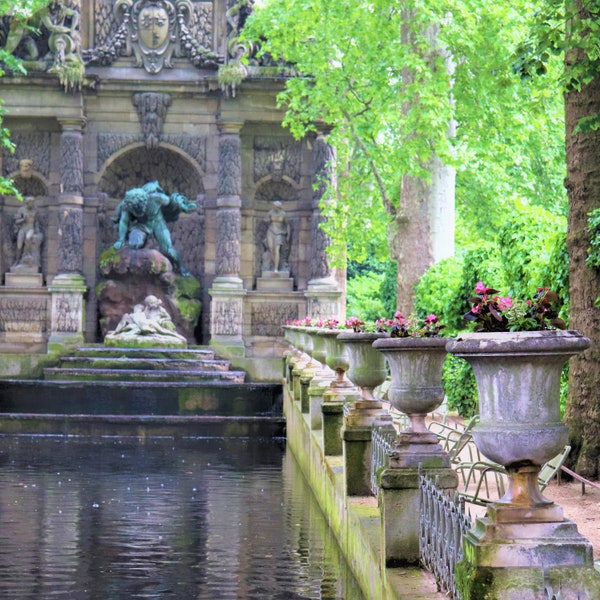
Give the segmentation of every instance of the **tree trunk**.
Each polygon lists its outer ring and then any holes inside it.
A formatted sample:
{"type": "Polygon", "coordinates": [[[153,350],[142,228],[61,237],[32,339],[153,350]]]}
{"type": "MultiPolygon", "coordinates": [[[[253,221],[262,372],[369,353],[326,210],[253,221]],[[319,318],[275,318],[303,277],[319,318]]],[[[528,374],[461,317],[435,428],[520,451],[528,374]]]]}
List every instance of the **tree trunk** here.
{"type": "Polygon", "coordinates": [[[404,176],[402,180],[400,199],[400,205],[393,224],[395,231],[390,240],[390,252],[393,259],[397,260],[398,265],[397,278],[397,309],[407,316],[411,313],[414,307],[414,288],[419,279],[433,262],[431,246],[430,218],[429,214],[431,187],[424,179],[408,176],[404,176]]]}
{"type": "Polygon", "coordinates": [[[591,348],[570,360],[569,391],[566,419],[571,429],[572,454],[570,462],[575,464],[576,471],[587,477],[597,478],[600,473],[600,310],[595,307],[595,301],[600,295],[600,271],[586,265],[587,249],[591,240],[587,225],[588,212],[600,206],[600,130],[574,134],[574,128],[582,117],[600,114],[600,77],[588,84],[582,87],[581,91],[571,91],[565,95],[567,173],[566,184],[569,200],[567,244],[569,255],[570,300],[571,304],[570,328],[578,331],[591,339],[591,348]]]}
{"type": "MultiPolygon", "coordinates": [[[[390,211],[394,216],[388,235],[388,243],[392,259],[396,260],[398,267],[396,283],[397,295],[397,309],[407,316],[413,311],[414,305],[415,286],[423,274],[434,262],[454,255],[455,169],[443,163],[434,155],[426,166],[430,175],[430,181],[406,174],[402,176],[399,205],[395,211],[390,211]]],[[[426,52],[433,70],[436,59],[442,56],[448,73],[453,73],[454,67],[451,55],[437,42],[438,26],[431,25],[424,33],[429,42],[426,52]]],[[[417,52],[414,33],[411,25],[412,11],[403,11],[404,24],[401,28],[401,39],[403,44],[410,45],[417,52]]],[[[406,86],[414,85],[416,75],[407,64],[402,71],[402,78],[406,86]]],[[[448,124],[447,136],[455,136],[455,124],[452,119],[448,124]]],[[[413,107],[409,100],[402,105],[402,112],[408,113],[413,107]]]]}

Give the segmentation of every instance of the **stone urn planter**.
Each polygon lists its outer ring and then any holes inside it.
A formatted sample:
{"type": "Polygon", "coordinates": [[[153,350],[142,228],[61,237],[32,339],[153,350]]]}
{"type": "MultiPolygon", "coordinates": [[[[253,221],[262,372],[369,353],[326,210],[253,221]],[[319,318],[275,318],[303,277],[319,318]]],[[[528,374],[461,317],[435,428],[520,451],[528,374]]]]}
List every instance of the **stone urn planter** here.
{"type": "Polygon", "coordinates": [[[341,330],[331,329],[321,329],[317,334],[323,338],[325,344],[326,364],[335,372],[336,376],[335,380],[331,382],[331,387],[336,388],[348,388],[353,386],[346,377],[346,373],[349,368],[349,362],[343,342],[336,340],[341,330]]]}
{"type": "Polygon", "coordinates": [[[318,334],[324,329],[314,327],[316,328],[308,328],[306,332],[311,340],[311,355],[313,359],[320,363],[323,369],[327,368],[326,361],[325,341],[324,337],[318,334]]]}
{"type": "Polygon", "coordinates": [[[377,339],[373,344],[373,348],[382,353],[387,360],[391,371],[391,384],[388,394],[390,402],[395,408],[408,416],[410,422],[405,432],[429,436],[433,435],[427,429],[425,423],[426,415],[440,406],[444,398],[444,392],[441,382],[443,364],[447,353],[445,348],[449,338],[436,337],[418,338],[408,337],[392,338],[377,339]]]}
{"type": "Polygon", "coordinates": [[[384,355],[390,367],[391,375],[391,383],[388,393],[389,400],[393,407],[407,415],[409,419],[408,427],[400,432],[397,439],[395,451],[390,461],[390,466],[415,468],[421,465],[425,467],[449,467],[449,458],[440,445],[437,436],[428,430],[425,423],[426,415],[440,406],[444,398],[444,391],[441,384],[442,368],[447,353],[445,348],[449,338],[437,337],[393,337],[376,340],[372,346],[384,355]]]}
{"type": "Polygon", "coordinates": [[[337,340],[345,345],[349,359],[349,368],[347,375],[351,382],[360,389],[362,399],[366,401],[378,401],[373,395],[373,390],[384,382],[387,376],[385,357],[379,352],[373,348],[373,344],[376,340],[390,337],[385,333],[365,332],[343,331],[337,336],[337,340]]]}
{"type": "Polygon", "coordinates": [[[447,351],[466,360],[473,366],[479,392],[480,420],[473,430],[473,437],[478,448],[486,457],[506,468],[510,477],[507,493],[491,507],[496,521],[513,522],[532,521],[549,522],[562,520],[562,511],[538,491],[537,480],[540,467],[562,450],[568,440],[568,430],[561,420],[559,400],[561,370],[569,358],[589,347],[589,339],[573,331],[546,330],[530,332],[475,333],[463,335],[447,343],[447,351]]]}

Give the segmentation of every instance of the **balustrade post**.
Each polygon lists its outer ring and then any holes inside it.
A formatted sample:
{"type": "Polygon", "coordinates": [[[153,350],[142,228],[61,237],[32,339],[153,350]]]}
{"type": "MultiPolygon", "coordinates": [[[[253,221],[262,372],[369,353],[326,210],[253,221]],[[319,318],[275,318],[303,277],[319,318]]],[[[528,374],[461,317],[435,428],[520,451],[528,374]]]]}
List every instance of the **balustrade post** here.
{"type": "Polygon", "coordinates": [[[336,456],[343,454],[343,449],[341,433],[343,422],[344,402],[340,395],[330,388],[323,393],[323,401],[321,405],[323,436],[323,444],[324,454],[336,456]]]}

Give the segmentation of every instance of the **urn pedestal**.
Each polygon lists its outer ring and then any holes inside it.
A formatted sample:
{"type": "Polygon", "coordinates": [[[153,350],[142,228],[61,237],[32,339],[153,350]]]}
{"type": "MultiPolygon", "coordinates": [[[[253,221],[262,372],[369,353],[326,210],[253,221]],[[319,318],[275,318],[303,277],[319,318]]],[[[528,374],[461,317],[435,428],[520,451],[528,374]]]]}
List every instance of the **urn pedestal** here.
{"type": "Polygon", "coordinates": [[[391,383],[388,393],[390,404],[409,417],[409,425],[397,435],[395,446],[389,456],[389,466],[381,472],[379,479],[382,520],[381,530],[384,566],[397,566],[409,564],[418,564],[420,556],[419,543],[419,520],[414,516],[420,513],[419,466],[436,480],[438,487],[451,493],[457,486],[457,476],[450,466],[449,458],[438,442],[438,438],[427,429],[425,422],[426,415],[440,406],[445,395],[441,383],[442,369],[446,354],[445,346],[448,340],[443,338],[407,338],[378,339],[372,346],[387,359],[391,373],[391,383]]]}
{"type": "Polygon", "coordinates": [[[541,465],[557,454],[568,441],[568,430],[561,421],[559,403],[561,370],[569,358],[590,346],[588,339],[573,331],[541,331],[531,332],[466,334],[448,343],[448,351],[468,361],[473,366],[479,393],[480,420],[473,430],[474,441],[483,455],[506,468],[509,478],[508,490],[502,498],[489,506],[485,517],[478,519],[475,526],[464,538],[465,558],[456,566],[457,581],[463,600],[521,598],[544,600],[560,592],[560,598],[600,599],[600,574],[594,570],[591,543],[578,532],[575,524],[565,519],[561,508],[543,496],[538,490],[537,479],[541,465]]]}
{"type": "Polygon", "coordinates": [[[358,333],[346,331],[337,335],[337,342],[342,344],[348,357],[348,365],[347,376],[360,391],[360,396],[344,416],[342,431],[344,466],[347,494],[360,496],[371,495],[371,469],[372,429],[374,425],[393,429],[392,417],[381,401],[373,396],[373,390],[385,381],[387,374],[383,358],[372,346],[373,342],[387,334],[367,333],[358,333]]]}

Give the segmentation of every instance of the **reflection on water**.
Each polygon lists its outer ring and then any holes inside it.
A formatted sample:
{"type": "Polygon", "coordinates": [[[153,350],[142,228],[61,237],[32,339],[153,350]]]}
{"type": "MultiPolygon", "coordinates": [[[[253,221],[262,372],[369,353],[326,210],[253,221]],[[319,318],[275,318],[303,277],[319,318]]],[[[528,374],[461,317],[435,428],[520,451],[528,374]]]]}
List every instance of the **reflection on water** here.
{"type": "Polygon", "coordinates": [[[338,548],[292,457],[286,453],[282,443],[274,440],[206,439],[185,440],[110,438],[98,443],[72,438],[34,437],[0,437],[0,598],[24,600],[69,599],[121,600],[138,598],[217,599],[331,599],[359,600],[363,599],[339,554],[338,548]]]}

